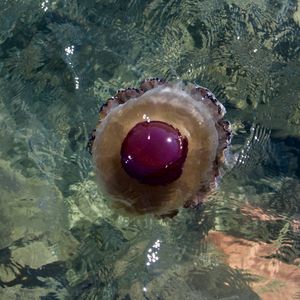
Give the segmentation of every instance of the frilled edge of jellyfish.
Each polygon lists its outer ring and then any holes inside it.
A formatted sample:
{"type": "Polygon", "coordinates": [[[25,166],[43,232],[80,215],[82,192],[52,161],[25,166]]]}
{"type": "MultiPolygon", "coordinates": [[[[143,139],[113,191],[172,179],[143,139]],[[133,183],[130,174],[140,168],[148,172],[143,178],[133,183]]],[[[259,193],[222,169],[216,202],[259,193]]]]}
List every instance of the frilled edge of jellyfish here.
{"type": "MultiPolygon", "coordinates": [[[[212,168],[213,172],[213,178],[211,178],[211,186],[204,186],[199,188],[199,192],[191,199],[185,202],[184,207],[196,207],[203,202],[203,200],[212,189],[215,184],[215,178],[219,176],[219,167],[224,161],[224,152],[229,145],[230,145],[232,134],[230,123],[226,120],[224,118],[226,111],[223,105],[219,102],[211,91],[201,86],[186,85],[181,87],[183,91],[190,95],[194,100],[203,104],[210,113],[215,125],[218,137],[218,143],[216,155],[212,168]]],[[[132,99],[138,98],[149,91],[159,87],[161,88],[168,87],[175,87],[175,85],[167,82],[165,80],[157,78],[151,78],[142,81],[139,88],[133,88],[121,89],[117,91],[116,95],[108,99],[101,107],[99,111],[99,122],[97,126],[98,127],[109,113],[121,105],[132,99]]],[[[87,148],[92,155],[93,149],[93,145],[96,134],[96,129],[94,129],[90,136],[87,148]]],[[[179,88],[177,83],[175,88],[179,88]]]]}

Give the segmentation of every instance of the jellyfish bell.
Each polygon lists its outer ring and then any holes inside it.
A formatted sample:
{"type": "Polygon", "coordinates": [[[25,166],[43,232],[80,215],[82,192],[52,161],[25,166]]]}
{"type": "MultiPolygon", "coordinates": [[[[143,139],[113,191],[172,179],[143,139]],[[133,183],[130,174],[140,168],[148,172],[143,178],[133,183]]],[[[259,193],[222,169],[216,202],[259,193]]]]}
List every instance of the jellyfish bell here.
{"type": "Polygon", "coordinates": [[[166,215],[171,214],[180,207],[196,206],[204,200],[206,194],[213,188],[218,173],[219,165],[222,161],[224,149],[229,146],[231,134],[229,122],[223,120],[225,110],[210,91],[202,87],[186,86],[167,83],[157,78],[143,81],[139,89],[133,89],[119,90],[115,97],[110,98],[100,110],[99,114],[100,118],[99,123],[91,138],[89,147],[93,156],[98,182],[104,195],[109,199],[113,206],[134,214],[154,213],[156,215],[166,215]]]}

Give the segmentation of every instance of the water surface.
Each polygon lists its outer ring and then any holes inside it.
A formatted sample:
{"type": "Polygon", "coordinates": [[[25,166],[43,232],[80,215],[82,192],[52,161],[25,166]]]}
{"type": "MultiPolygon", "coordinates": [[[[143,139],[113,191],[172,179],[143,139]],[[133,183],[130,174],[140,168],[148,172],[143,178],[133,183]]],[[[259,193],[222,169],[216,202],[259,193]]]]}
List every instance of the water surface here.
{"type": "Polygon", "coordinates": [[[0,3],[0,186],[0,299],[260,299],[299,299],[300,217],[300,5],[296,0],[213,1],[209,0],[156,0],[46,1],[13,0],[0,3]],[[193,82],[210,88],[227,108],[227,118],[232,122],[234,130],[233,143],[219,188],[204,207],[198,210],[183,210],[173,219],[160,220],[150,216],[137,218],[123,217],[109,207],[96,186],[91,158],[85,149],[88,134],[96,123],[99,106],[120,87],[136,86],[143,78],[152,76],[193,82]]]}

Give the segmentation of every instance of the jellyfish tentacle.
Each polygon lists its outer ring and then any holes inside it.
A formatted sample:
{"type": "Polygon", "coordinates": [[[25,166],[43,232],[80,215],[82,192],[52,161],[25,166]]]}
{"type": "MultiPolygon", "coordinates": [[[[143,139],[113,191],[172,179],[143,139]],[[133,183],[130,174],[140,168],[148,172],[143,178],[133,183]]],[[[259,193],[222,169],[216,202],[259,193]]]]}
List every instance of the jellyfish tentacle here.
{"type": "Polygon", "coordinates": [[[145,92],[152,89],[162,85],[165,85],[167,83],[164,79],[156,77],[157,78],[149,78],[142,81],[140,85],[140,89],[144,91],[145,92]]]}
{"type": "Polygon", "coordinates": [[[216,172],[216,177],[219,176],[219,167],[224,161],[224,152],[229,146],[231,142],[232,135],[232,131],[230,122],[226,120],[222,119],[215,124],[218,134],[218,145],[216,159],[216,168],[215,168],[218,172],[217,174],[216,172]]]}
{"type": "Polygon", "coordinates": [[[100,107],[99,112],[99,124],[102,121],[111,110],[119,105],[121,105],[116,97],[111,97],[100,107]]]}
{"type": "Polygon", "coordinates": [[[136,98],[140,96],[144,93],[141,89],[133,88],[129,88],[125,89],[122,89],[118,90],[117,95],[116,93],[115,97],[120,104],[122,104],[133,98],[136,98]]]}
{"type": "Polygon", "coordinates": [[[93,129],[91,133],[89,135],[88,142],[86,146],[86,150],[92,155],[92,151],[93,145],[96,135],[96,129],[93,129]]]}
{"type": "Polygon", "coordinates": [[[140,96],[144,93],[142,90],[135,88],[128,88],[124,89],[121,89],[117,91],[116,95],[108,99],[100,108],[99,112],[99,116],[100,122],[109,114],[112,109],[126,102],[131,99],[136,98],[140,96]]]}
{"type": "Polygon", "coordinates": [[[131,88],[121,89],[117,91],[116,95],[108,99],[101,107],[99,111],[99,114],[100,120],[104,118],[110,111],[110,110],[119,105],[124,103],[133,98],[136,98],[140,96],[145,92],[161,85],[163,85],[167,82],[165,80],[157,77],[156,78],[152,78],[146,79],[141,83],[140,88],[131,88]]]}
{"type": "Polygon", "coordinates": [[[230,145],[232,136],[232,131],[230,122],[226,120],[220,119],[216,125],[216,127],[218,132],[219,140],[219,149],[223,149],[222,150],[226,149],[230,145]]]}
{"type": "Polygon", "coordinates": [[[212,115],[216,121],[222,119],[226,112],[226,110],[224,106],[220,103],[212,92],[208,89],[201,86],[198,86],[191,89],[191,94],[195,100],[200,101],[206,105],[206,106],[212,114],[212,115]]]}
{"type": "Polygon", "coordinates": [[[210,190],[211,189],[207,186],[205,185],[201,187],[200,186],[198,193],[192,198],[186,201],[183,206],[185,208],[189,208],[196,209],[201,207],[203,203],[205,198],[206,198],[207,194],[210,190]]]}

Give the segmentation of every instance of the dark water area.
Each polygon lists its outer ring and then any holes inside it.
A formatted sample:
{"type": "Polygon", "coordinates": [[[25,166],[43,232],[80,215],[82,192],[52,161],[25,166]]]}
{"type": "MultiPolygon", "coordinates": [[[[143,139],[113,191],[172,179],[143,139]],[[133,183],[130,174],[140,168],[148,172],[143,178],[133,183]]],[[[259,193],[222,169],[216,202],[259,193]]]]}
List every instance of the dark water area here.
{"type": "Polygon", "coordinates": [[[295,0],[212,1],[208,0],[165,0],[37,1],[14,0],[0,2],[0,293],[0,299],[152,299],[300,299],[300,37],[300,2],[295,0]],[[226,118],[232,123],[233,137],[218,188],[200,209],[182,209],[173,219],[160,219],[152,216],[128,217],[111,208],[97,186],[92,161],[86,147],[89,134],[97,122],[99,107],[120,88],[138,86],[142,79],[155,76],[202,85],[211,89],[227,109],[226,118]]]}

